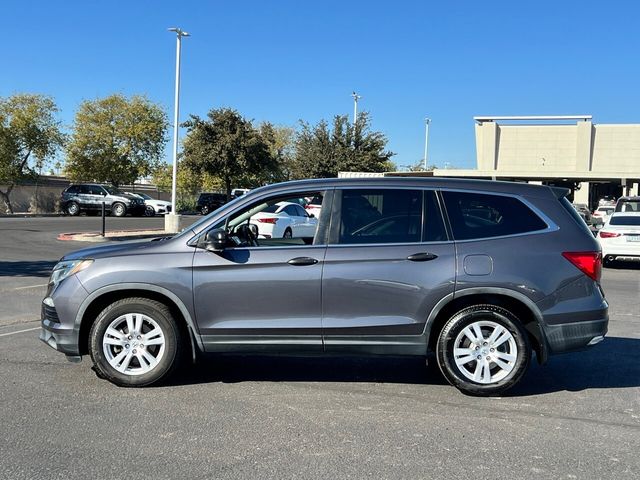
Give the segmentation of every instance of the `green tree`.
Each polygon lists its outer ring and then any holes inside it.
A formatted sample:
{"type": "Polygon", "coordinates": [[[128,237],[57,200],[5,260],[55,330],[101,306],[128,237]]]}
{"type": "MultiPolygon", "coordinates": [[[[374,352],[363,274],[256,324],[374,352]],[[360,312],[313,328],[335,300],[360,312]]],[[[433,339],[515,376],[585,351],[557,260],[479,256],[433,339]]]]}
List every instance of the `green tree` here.
{"type": "MultiPolygon", "coordinates": [[[[220,179],[208,173],[201,174],[188,167],[184,162],[179,160],[177,170],[177,180],[176,191],[178,197],[186,197],[193,196],[203,191],[215,191],[222,189],[222,183],[220,179]]],[[[172,165],[163,164],[152,174],[152,180],[161,190],[170,191],[172,187],[173,169],[172,165]]]]}
{"type": "Polygon", "coordinates": [[[294,128],[287,126],[276,126],[268,122],[264,122],[259,127],[260,134],[268,147],[270,156],[275,163],[276,171],[272,174],[276,177],[272,180],[281,181],[290,180],[293,176],[295,153],[295,137],[296,133],[294,128]]]}
{"type": "Polygon", "coordinates": [[[6,186],[5,190],[0,190],[0,195],[8,213],[13,213],[13,209],[10,199],[10,195],[17,182],[36,175],[48,161],[54,157],[59,148],[63,145],[65,137],[61,130],[59,121],[54,117],[59,110],[51,97],[34,94],[19,94],[6,98],[0,98],[0,185],[6,186]]]}
{"type": "Polygon", "coordinates": [[[168,119],[163,109],[142,96],[134,96],[129,99],[122,95],[116,94],[100,99],[82,102],[76,114],[73,134],[67,148],[67,157],[66,172],[73,180],[88,180],[111,183],[115,186],[134,183],[138,178],[149,175],[159,167],[167,139],[168,119]]]}
{"type": "Polygon", "coordinates": [[[292,171],[292,178],[311,178],[334,177],[341,171],[382,172],[395,169],[390,159],[395,153],[386,150],[387,139],[384,134],[380,132],[372,131],[370,127],[370,117],[366,111],[359,115],[355,128],[349,121],[347,116],[335,115],[331,129],[324,119],[314,126],[301,121],[301,129],[297,136],[295,144],[296,148],[292,171]]]}
{"type": "Polygon", "coordinates": [[[276,171],[276,164],[269,151],[269,147],[262,137],[249,120],[244,119],[237,111],[229,108],[211,109],[204,120],[194,115],[184,125],[188,130],[183,147],[184,163],[189,169],[200,174],[208,173],[221,179],[228,198],[230,199],[232,186],[253,187],[255,182],[259,182],[274,175],[276,171]]]}

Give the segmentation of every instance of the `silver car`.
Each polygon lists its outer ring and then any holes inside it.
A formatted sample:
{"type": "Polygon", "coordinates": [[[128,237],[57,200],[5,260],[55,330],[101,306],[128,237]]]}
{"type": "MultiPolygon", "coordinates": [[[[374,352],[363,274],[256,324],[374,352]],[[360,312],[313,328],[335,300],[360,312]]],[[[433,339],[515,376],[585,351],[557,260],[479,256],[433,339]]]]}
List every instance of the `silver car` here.
{"type": "Polygon", "coordinates": [[[42,307],[42,340],[74,361],[89,353],[99,375],[120,386],[146,386],[165,380],[183,361],[203,352],[394,355],[434,356],[445,379],[466,394],[497,395],[515,385],[523,376],[533,355],[543,364],[550,355],[584,348],[602,341],[608,326],[608,306],[599,282],[602,260],[599,245],[566,197],[566,189],[516,183],[446,179],[380,178],[376,179],[330,179],[290,182],[260,188],[233,200],[170,239],[87,248],[65,256],[54,268],[42,307]],[[259,238],[250,218],[279,202],[299,203],[310,197],[323,199],[315,233],[287,238],[259,238]]]}

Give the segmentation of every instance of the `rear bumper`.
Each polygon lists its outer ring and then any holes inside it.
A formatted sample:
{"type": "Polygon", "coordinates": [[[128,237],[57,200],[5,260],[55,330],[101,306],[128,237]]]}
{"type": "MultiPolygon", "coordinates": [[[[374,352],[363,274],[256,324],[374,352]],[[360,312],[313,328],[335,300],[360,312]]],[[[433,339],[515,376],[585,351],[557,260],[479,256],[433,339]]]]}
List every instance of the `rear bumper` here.
{"type": "Polygon", "coordinates": [[[554,354],[580,350],[599,343],[606,334],[608,330],[608,317],[606,313],[604,318],[593,320],[553,325],[547,325],[545,329],[546,336],[549,347],[549,353],[554,354]]]}

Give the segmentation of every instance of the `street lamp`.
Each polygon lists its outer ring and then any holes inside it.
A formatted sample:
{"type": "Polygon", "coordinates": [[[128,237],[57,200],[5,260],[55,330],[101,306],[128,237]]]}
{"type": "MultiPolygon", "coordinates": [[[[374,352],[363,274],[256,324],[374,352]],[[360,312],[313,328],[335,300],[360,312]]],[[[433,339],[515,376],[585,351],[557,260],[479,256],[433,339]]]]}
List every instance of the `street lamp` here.
{"type": "Polygon", "coordinates": [[[363,97],[359,95],[354,91],[353,91],[351,96],[353,97],[354,101],[354,116],[353,120],[354,132],[356,127],[357,119],[357,106],[358,100],[363,97]]]}
{"type": "Polygon", "coordinates": [[[428,170],[427,169],[427,164],[428,146],[429,126],[431,122],[431,119],[427,117],[426,119],[425,117],[425,140],[424,155],[423,159],[424,167],[424,171],[428,170]]]}
{"type": "Polygon", "coordinates": [[[173,164],[172,187],[172,198],[171,200],[172,210],[170,214],[165,216],[165,231],[176,234],[179,230],[179,217],[176,211],[177,166],[178,133],[179,125],[179,100],[180,78],[180,68],[181,38],[191,35],[177,27],[168,28],[168,30],[176,33],[177,40],[176,49],[176,65],[175,88],[174,115],[173,150],[173,164]]]}

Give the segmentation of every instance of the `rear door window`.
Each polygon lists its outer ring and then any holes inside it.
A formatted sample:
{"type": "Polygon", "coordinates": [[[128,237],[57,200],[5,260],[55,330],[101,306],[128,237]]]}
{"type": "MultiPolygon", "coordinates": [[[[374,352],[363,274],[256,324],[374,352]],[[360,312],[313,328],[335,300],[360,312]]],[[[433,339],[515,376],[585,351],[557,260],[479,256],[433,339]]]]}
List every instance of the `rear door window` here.
{"type": "Polygon", "coordinates": [[[447,211],[453,232],[454,240],[464,240],[520,234],[546,229],[546,223],[526,205],[517,198],[507,196],[466,192],[456,192],[444,191],[443,195],[447,211]]]}

